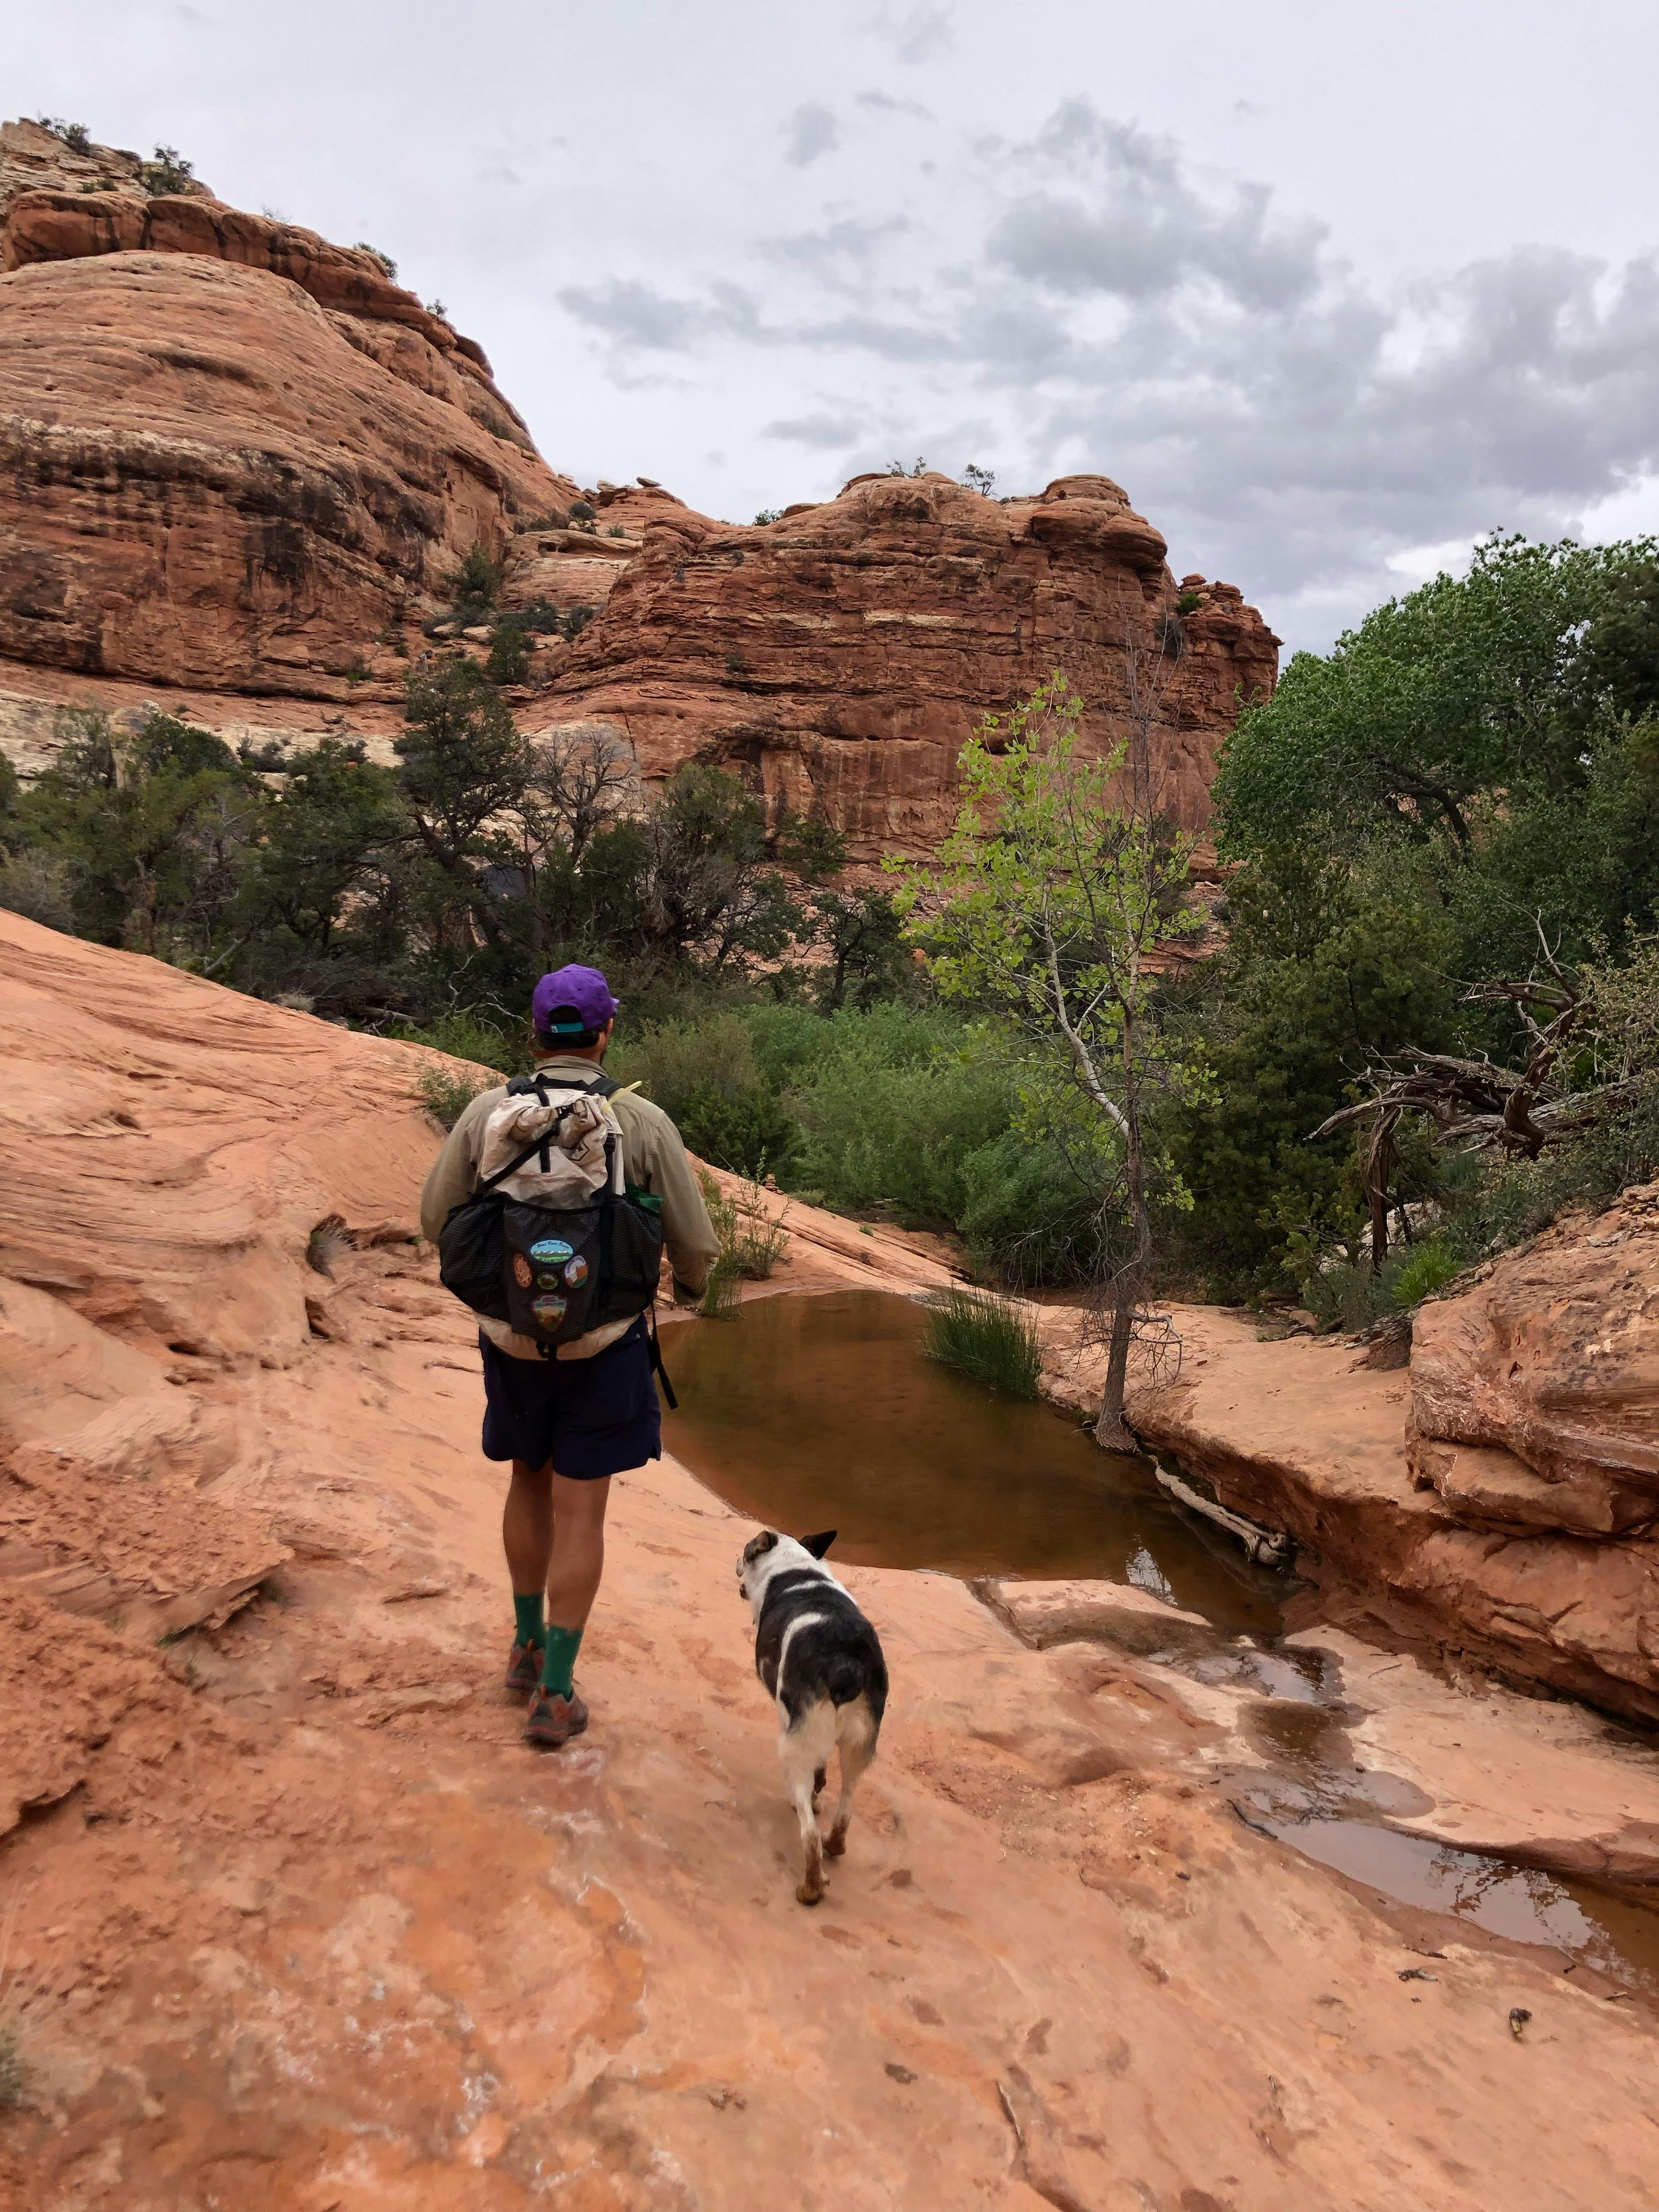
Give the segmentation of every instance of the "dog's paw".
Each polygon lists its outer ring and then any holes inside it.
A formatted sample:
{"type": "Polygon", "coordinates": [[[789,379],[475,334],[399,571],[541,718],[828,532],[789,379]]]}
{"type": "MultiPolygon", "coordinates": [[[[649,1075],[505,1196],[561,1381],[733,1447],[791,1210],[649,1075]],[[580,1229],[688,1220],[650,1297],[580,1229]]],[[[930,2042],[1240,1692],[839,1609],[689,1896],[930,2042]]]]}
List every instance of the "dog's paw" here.
{"type": "Polygon", "coordinates": [[[845,1826],[836,1824],[824,1838],[823,1848],[826,1856],[839,1856],[844,1854],[846,1847],[847,1830],[845,1826]]]}
{"type": "Polygon", "coordinates": [[[806,1906],[814,1906],[822,1901],[824,1892],[822,1881],[815,1883],[809,1879],[804,1879],[798,1887],[795,1893],[799,1903],[806,1906]]]}

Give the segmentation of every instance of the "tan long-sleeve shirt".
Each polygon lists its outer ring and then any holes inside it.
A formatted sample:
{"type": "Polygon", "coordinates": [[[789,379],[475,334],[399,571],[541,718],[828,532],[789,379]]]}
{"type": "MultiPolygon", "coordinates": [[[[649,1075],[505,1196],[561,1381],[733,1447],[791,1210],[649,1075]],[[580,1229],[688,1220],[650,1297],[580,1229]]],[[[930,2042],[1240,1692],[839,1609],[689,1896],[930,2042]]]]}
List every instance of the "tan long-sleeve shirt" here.
{"type": "MultiPolygon", "coordinates": [[[[622,1130],[623,1165],[628,1182],[660,1197],[665,1247],[676,1281],[693,1296],[701,1292],[720,1249],[678,1132],[663,1109],[633,1092],[618,1091],[607,1100],[622,1130]]],[[[475,1097],[451,1131],[427,1179],[420,1202],[422,1235],[434,1243],[450,1212],[476,1190],[484,1122],[507,1095],[504,1085],[475,1097]]],[[[594,1061],[567,1054],[537,1058],[534,1069],[555,1084],[590,1084],[598,1072],[594,1061]]],[[[529,1360],[542,1357],[535,1342],[489,1316],[479,1316],[479,1326],[501,1351],[529,1360]]],[[[631,1322],[609,1324],[557,1349],[560,1359],[588,1358],[622,1335],[631,1322]]]]}

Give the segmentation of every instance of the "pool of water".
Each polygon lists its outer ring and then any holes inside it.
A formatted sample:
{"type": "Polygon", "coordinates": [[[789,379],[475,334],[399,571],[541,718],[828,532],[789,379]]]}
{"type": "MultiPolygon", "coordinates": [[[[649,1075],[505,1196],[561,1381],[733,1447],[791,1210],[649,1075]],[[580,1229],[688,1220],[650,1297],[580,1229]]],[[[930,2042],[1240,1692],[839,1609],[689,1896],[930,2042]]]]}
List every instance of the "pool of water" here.
{"type": "Polygon", "coordinates": [[[665,1443],[733,1509],[792,1534],[836,1527],[837,1556],[854,1564],[1027,1578],[1083,1577],[1127,1581],[1205,1615],[1225,1633],[1273,1634],[1280,1625],[1285,1578],[1249,1565],[1230,1538],[1169,1500],[1142,1461],[1102,1452],[1079,1428],[1044,1406],[1002,1400],[922,1355],[923,1311],[914,1302],[874,1291],[751,1301],[733,1321],[676,1328],[664,1340],[681,1407],[665,1418],[665,1443]]]}
{"type": "Polygon", "coordinates": [[[1577,1965],[1589,1966],[1659,1997],[1659,1912],[1650,1905],[1595,1885],[1452,1847],[1361,1820],[1315,1818],[1296,1823],[1268,1819],[1261,1824],[1303,1854],[1401,1901],[1446,1915],[1513,1941],[1555,1948],[1577,1965]]]}
{"type": "Polygon", "coordinates": [[[664,1340],[681,1408],[665,1419],[665,1444],[709,1488],[740,1513],[795,1534],[836,1527],[837,1556],[856,1564],[981,1575],[1126,1580],[1206,1617],[1226,1641],[1201,1655],[1169,1657],[1196,1679],[1258,1691],[1249,1725],[1264,1764],[1239,1781],[1243,1816],[1314,1859],[1391,1896],[1510,1939],[1547,1947],[1659,1998],[1659,1910],[1643,1899],[1407,1835],[1383,1824],[1427,1809],[1420,1793],[1384,1773],[1357,1778],[1337,1670],[1322,1653],[1279,1644],[1288,1578],[1249,1565],[1230,1538],[1169,1498],[1143,1462],[1100,1452],[1084,1432],[1043,1406],[1004,1401],[924,1357],[921,1307],[889,1293],[851,1291],[753,1301],[732,1322],[675,1328],[664,1340]]]}

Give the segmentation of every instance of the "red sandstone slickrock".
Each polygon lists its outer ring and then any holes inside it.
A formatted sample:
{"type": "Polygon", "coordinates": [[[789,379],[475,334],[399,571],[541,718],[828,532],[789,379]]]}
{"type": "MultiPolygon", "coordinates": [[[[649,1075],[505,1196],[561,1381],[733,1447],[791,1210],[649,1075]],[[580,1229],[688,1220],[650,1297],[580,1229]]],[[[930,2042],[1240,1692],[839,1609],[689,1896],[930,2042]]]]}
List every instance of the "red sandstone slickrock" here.
{"type": "MultiPolygon", "coordinates": [[[[732,1565],[749,1528],[669,1458],[617,1483],[606,1582],[581,1660],[592,1728],[556,1759],[533,1759],[499,1690],[508,1615],[499,1551],[500,1475],[479,1457],[477,1335],[405,1233],[439,1137],[411,1094],[421,1054],[0,914],[0,1173],[14,1199],[0,1224],[0,1897],[18,1899],[8,1991],[45,1992],[26,2014],[27,2101],[0,2126],[0,2204],[145,2212],[256,2202],[288,2212],[772,2211],[778,2203],[1232,2212],[1488,2212],[1495,2203],[1632,2212],[1650,2202],[1653,2012],[1642,1991],[1359,1891],[1241,1822],[1231,1799],[1268,1783],[1246,1695],[1134,1656],[1152,1632],[1202,1634],[1146,1593],[1082,1584],[998,1594],[1036,1650],[949,1576],[842,1570],[886,1646],[895,1694],[849,1849],[817,1914],[793,1903],[796,1838],[732,1565]],[[318,1222],[348,1229],[307,1257],[318,1222]]],[[[1461,1693],[1392,1656],[1342,1644],[1354,1780],[1414,1834],[1499,1844],[1541,1864],[1650,1874],[1659,1820],[1650,1760],[1608,1750],[1588,1715],[1461,1693]]],[[[850,1281],[908,1291],[945,1272],[902,1242],[793,1205],[784,1288],[850,1281]]],[[[1402,1376],[1350,1377],[1327,1365],[1328,1395],[1395,1389],[1402,1376]]]]}
{"type": "MultiPolygon", "coordinates": [[[[1659,1188],[1631,1189],[1601,1215],[1577,1215],[1485,1268],[1472,1287],[1419,1310],[1408,1371],[1376,1371],[1337,1340],[1273,1340],[1248,1316],[1212,1308],[1174,1309],[1187,1356],[1176,1382],[1137,1393],[1130,1411],[1138,1434],[1208,1480],[1223,1504],[1295,1536],[1346,1606],[1521,1682],[1571,1694],[1640,1722],[1659,1718],[1659,1188]]],[[[1073,1360],[1056,1332],[1049,1391],[1060,1402],[1086,1406],[1095,1386],[1091,1360],[1073,1360]]]]}

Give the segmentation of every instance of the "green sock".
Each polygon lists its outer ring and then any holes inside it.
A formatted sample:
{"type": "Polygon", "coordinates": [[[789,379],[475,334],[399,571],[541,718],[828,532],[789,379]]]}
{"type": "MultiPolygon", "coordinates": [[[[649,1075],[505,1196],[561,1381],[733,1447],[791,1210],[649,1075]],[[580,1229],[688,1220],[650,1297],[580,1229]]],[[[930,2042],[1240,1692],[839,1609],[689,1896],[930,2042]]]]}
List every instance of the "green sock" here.
{"type": "Polygon", "coordinates": [[[544,1692],[568,1698],[573,1692],[574,1661],[582,1639],[583,1631],[550,1626],[546,1629],[542,1685],[544,1692]]]}
{"type": "Polygon", "coordinates": [[[527,1595],[514,1593],[513,1600],[515,1617],[515,1643],[519,1645],[531,1644],[539,1648],[544,1646],[546,1637],[543,1622],[544,1593],[539,1590],[527,1595]]]}

